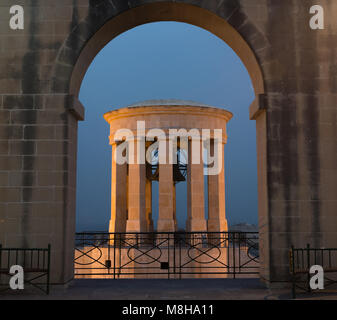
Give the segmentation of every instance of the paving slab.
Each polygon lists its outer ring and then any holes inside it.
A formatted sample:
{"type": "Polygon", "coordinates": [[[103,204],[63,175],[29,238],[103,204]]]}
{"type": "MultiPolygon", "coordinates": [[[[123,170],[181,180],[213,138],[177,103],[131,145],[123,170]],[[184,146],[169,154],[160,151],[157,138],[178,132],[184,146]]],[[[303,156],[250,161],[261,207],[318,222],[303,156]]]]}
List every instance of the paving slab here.
{"type": "MultiPolygon", "coordinates": [[[[33,288],[28,287],[23,291],[8,291],[0,293],[0,300],[14,300],[18,299],[39,300],[119,300],[123,301],[130,300],[286,300],[291,299],[291,292],[290,288],[278,288],[268,289],[258,278],[252,278],[244,279],[187,279],[177,280],[155,279],[122,279],[118,280],[102,279],[78,279],[66,286],[51,286],[51,290],[49,296],[33,288]]],[[[311,294],[305,293],[298,293],[297,299],[312,300],[337,300],[337,287],[332,287],[331,289],[311,294]]]]}

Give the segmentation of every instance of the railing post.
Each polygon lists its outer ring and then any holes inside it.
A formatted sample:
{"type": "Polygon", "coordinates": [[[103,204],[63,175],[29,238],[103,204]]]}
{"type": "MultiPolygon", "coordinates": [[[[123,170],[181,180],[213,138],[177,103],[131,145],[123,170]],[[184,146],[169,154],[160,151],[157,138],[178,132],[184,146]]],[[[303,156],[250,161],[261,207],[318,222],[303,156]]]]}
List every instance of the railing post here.
{"type": "MultiPolygon", "coordinates": [[[[122,241],[119,241],[119,263],[118,272],[118,276],[119,278],[121,273],[122,259],[122,241]]],[[[126,243],[125,239],[127,239],[127,234],[124,234],[125,238],[122,240],[124,240],[124,244],[126,243]]]]}
{"type": "Polygon", "coordinates": [[[233,233],[232,245],[233,259],[233,276],[235,280],[236,276],[236,259],[235,254],[236,256],[235,247],[235,243],[236,233],[233,233]]]}
{"type": "MultiPolygon", "coordinates": [[[[181,281],[181,241],[179,241],[179,278],[181,281]]],[[[186,242],[186,234],[184,234],[185,239],[184,242],[186,242]]]]}
{"type": "Polygon", "coordinates": [[[47,295],[49,295],[50,278],[50,269],[51,253],[51,246],[52,245],[48,244],[48,250],[47,267],[47,291],[46,289],[47,295]]]}
{"type": "Polygon", "coordinates": [[[0,244],[0,270],[2,266],[2,244],[0,244]]]}
{"type": "Polygon", "coordinates": [[[168,270],[167,268],[168,272],[168,279],[170,279],[170,239],[171,241],[170,237],[170,233],[167,233],[168,245],[168,260],[167,258],[168,262],[168,270]]]}
{"type": "MultiPolygon", "coordinates": [[[[116,239],[116,235],[114,232],[113,236],[114,240],[113,244],[114,256],[113,271],[114,279],[116,279],[116,270],[115,272],[116,264],[115,266],[116,262],[116,240],[118,241],[120,240],[116,239]]],[[[109,237],[110,239],[110,235],[109,233],[109,237]]]]}
{"type": "MultiPolygon", "coordinates": [[[[243,236],[242,238],[243,234],[241,233],[239,233],[239,243],[238,254],[238,258],[239,262],[238,260],[239,268],[239,274],[241,271],[241,243],[243,236]]],[[[248,252],[248,245],[247,247],[247,254],[248,252]]]]}
{"type": "Polygon", "coordinates": [[[177,233],[175,232],[174,231],[173,238],[173,270],[174,280],[176,277],[176,245],[177,235],[176,237],[177,233]]]}
{"type": "Polygon", "coordinates": [[[308,285],[307,283],[308,287],[308,292],[311,292],[310,283],[310,244],[307,244],[307,267],[308,273],[307,277],[308,285]]]}
{"type": "Polygon", "coordinates": [[[296,291],[295,274],[295,270],[294,253],[294,246],[292,245],[290,250],[289,253],[289,258],[290,268],[292,284],[292,298],[295,299],[296,297],[296,291]]]}
{"type": "MultiPolygon", "coordinates": [[[[2,267],[2,244],[0,244],[0,270],[2,267]]],[[[1,274],[0,277],[0,285],[1,283],[2,278],[1,280],[1,274]]]]}

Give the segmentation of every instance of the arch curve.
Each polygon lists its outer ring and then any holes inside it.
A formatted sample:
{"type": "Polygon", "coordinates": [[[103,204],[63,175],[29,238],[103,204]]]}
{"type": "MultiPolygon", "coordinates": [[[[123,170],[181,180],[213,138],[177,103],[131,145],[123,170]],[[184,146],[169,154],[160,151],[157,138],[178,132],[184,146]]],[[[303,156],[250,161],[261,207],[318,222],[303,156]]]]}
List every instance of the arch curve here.
{"type": "Polygon", "coordinates": [[[163,21],[172,21],[188,23],[202,28],[214,34],[227,43],[238,55],[247,69],[252,81],[256,97],[264,92],[264,84],[262,72],[254,51],[266,46],[265,39],[241,11],[239,4],[235,1],[230,4],[219,5],[217,0],[208,0],[206,5],[204,1],[199,6],[188,4],[189,1],[179,2],[167,1],[163,2],[153,1],[136,7],[114,6],[109,2],[110,6],[97,6],[90,10],[86,19],[76,24],[72,31],[60,50],[54,70],[53,87],[56,92],[69,94],[78,97],[81,84],[87,70],[94,58],[106,44],[119,35],[137,26],[147,23],[163,21]],[[259,39],[256,46],[252,48],[253,39],[259,39]],[[104,10],[105,14],[97,13],[97,10],[104,10]],[[241,28],[242,34],[238,32],[241,28]]]}

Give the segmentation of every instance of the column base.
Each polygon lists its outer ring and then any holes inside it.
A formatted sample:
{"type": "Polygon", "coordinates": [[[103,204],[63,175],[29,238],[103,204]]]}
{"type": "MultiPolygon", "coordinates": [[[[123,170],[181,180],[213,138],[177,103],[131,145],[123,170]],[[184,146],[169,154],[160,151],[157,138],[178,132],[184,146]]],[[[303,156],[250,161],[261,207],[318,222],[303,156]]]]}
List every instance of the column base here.
{"type": "Polygon", "coordinates": [[[171,219],[158,219],[157,226],[157,232],[175,232],[176,230],[176,225],[175,220],[171,219]]]}
{"type": "Polygon", "coordinates": [[[147,221],[147,232],[153,232],[154,230],[153,220],[152,219],[149,221],[147,221]]]}
{"type": "Polygon", "coordinates": [[[115,226],[116,228],[115,224],[115,220],[110,220],[109,223],[109,233],[114,233],[115,231],[115,226]]]}
{"type": "Polygon", "coordinates": [[[109,233],[121,232],[125,232],[126,225],[126,221],[120,221],[112,220],[112,218],[109,222],[109,233]]]}
{"type": "Polygon", "coordinates": [[[205,219],[192,219],[187,221],[186,228],[188,232],[206,232],[207,230],[207,224],[205,219]]]}
{"type": "Polygon", "coordinates": [[[129,233],[136,232],[146,232],[147,230],[147,221],[145,220],[127,220],[126,227],[126,232],[131,232],[129,233]]]}
{"type": "MultiPolygon", "coordinates": [[[[110,220],[109,223],[109,233],[114,233],[116,232],[115,227],[116,227],[115,222],[115,220],[110,220]]],[[[109,235],[109,240],[110,238],[109,243],[111,245],[113,245],[115,241],[115,236],[113,235],[109,235]]]]}
{"type": "Polygon", "coordinates": [[[223,220],[215,219],[208,219],[207,222],[207,231],[210,232],[228,232],[228,226],[227,219],[221,219],[223,220]]]}

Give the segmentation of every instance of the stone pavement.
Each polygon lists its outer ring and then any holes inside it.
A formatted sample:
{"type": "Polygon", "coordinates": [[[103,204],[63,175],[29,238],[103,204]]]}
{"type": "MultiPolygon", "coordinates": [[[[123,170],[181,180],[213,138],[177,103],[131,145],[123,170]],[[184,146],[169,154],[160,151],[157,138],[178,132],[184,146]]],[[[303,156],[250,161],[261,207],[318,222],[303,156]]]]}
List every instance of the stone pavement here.
{"type": "MultiPolygon", "coordinates": [[[[290,289],[268,289],[257,279],[186,279],[182,280],[148,279],[99,280],[83,279],[73,280],[73,283],[67,287],[52,287],[50,295],[48,296],[35,290],[29,289],[29,291],[21,292],[8,291],[0,294],[0,300],[6,299],[67,299],[94,300],[98,299],[121,300],[191,300],[193,299],[200,300],[277,300],[290,299],[290,289]]],[[[336,291],[332,294],[324,293],[326,294],[304,295],[298,295],[299,298],[310,299],[337,299],[336,291]]]]}
{"type": "MultiPolygon", "coordinates": [[[[0,293],[0,300],[18,299],[61,300],[125,300],[234,300],[283,300],[290,299],[290,289],[267,289],[257,278],[249,279],[190,279],[176,280],[154,279],[131,279],[113,280],[99,279],[95,280],[89,279],[82,279],[74,280],[71,284],[66,287],[51,287],[51,291],[48,296],[34,289],[28,288],[25,292],[13,291],[8,291],[5,293],[0,293]]],[[[337,300],[337,290],[329,292],[311,294],[298,294],[298,299],[331,300],[337,300]]]]}

